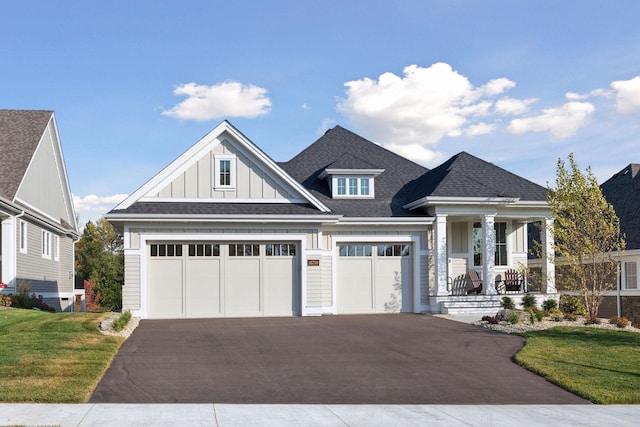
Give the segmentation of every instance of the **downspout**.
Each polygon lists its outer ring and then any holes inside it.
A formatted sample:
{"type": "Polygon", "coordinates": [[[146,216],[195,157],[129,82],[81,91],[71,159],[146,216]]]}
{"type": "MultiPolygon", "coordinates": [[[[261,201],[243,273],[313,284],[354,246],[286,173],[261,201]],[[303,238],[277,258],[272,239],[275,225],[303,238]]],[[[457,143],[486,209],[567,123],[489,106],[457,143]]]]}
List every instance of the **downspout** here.
{"type": "MultiPolygon", "coordinates": [[[[14,265],[13,266],[12,265],[15,276],[13,279],[13,284],[14,292],[18,293],[17,292],[17,257],[19,250],[15,252],[14,253],[13,261],[14,265]]],[[[18,219],[22,217],[26,214],[26,210],[21,210],[21,212],[13,218],[17,221],[14,224],[14,233],[16,229],[16,228],[19,224],[18,219]]],[[[16,239],[13,243],[14,251],[16,247],[16,246],[16,239]]],[[[18,234],[20,231],[18,227],[18,229],[18,234]]],[[[19,235],[18,238],[19,240],[19,235]]]]}
{"type": "Polygon", "coordinates": [[[621,265],[621,261],[619,261],[617,265],[618,272],[617,283],[617,292],[616,299],[617,305],[616,303],[617,309],[617,316],[620,317],[622,316],[621,311],[621,282],[622,282],[621,278],[622,270],[621,265]]]}

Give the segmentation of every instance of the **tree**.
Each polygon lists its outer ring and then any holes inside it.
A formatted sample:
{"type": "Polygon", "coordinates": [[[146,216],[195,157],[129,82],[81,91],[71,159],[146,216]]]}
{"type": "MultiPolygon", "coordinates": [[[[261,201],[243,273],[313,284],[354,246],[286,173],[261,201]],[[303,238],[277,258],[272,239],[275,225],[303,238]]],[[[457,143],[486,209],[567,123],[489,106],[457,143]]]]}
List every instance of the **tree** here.
{"type": "Polygon", "coordinates": [[[96,284],[95,288],[100,294],[100,305],[108,310],[119,311],[122,306],[122,286],[124,282],[124,264],[123,239],[107,220],[101,218],[94,224],[90,221],[85,225],[84,230],[76,246],[76,270],[83,278],[96,284]]]}
{"type": "Polygon", "coordinates": [[[616,287],[618,263],[615,257],[624,250],[625,243],[620,231],[619,220],[611,204],[606,201],[589,167],[583,175],[571,153],[568,158],[568,167],[562,159],[558,160],[555,188],[548,188],[549,205],[555,218],[553,233],[555,257],[558,274],[557,279],[560,286],[579,292],[585,307],[589,321],[595,321],[605,292],[616,287]]]}

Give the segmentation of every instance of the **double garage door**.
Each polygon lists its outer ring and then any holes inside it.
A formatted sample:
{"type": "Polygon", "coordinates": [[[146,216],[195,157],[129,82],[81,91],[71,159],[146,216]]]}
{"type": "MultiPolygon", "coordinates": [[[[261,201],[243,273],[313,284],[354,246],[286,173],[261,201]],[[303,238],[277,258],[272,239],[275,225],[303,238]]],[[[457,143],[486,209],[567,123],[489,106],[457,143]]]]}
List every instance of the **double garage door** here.
{"type": "Polygon", "coordinates": [[[337,277],[337,314],[383,313],[412,312],[412,278],[411,245],[406,243],[392,244],[383,243],[375,244],[338,244],[337,277]]]}
{"type": "Polygon", "coordinates": [[[150,318],[289,316],[299,314],[299,273],[300,265],[296,243],[233,243],[199,242],[171,243],[153,242],[147,245],[147,313],[150,318]]]}

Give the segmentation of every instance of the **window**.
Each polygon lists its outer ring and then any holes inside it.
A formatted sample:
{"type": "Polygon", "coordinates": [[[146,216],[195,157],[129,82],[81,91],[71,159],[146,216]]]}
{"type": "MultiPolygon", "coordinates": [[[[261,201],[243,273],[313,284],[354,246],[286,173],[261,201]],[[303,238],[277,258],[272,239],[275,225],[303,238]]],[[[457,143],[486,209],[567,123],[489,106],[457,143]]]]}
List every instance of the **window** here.
{"type": "Polygon", "coordinates": [[[373,179],[370,177],[333,177],[333,197],[373,198],[374,194],[373,187],[373,179]]]}
{"type": "Polygon", "coordinates": [[[637,289],[637,262],[625,262],[625,289],[637,289]]]}
{"type": "Polygon", "coordinates": [[[358,179],[356,178],[349,178],[349,195],[358,195],[358,179]]]}
{"type": "Polygon", "coordinates": [[[150,253],[151,257],[182,257],[182,244],[151,244],[150,247],[150,253]]]}
{"type": "Polygon", "coordinates": [[[507,266],[507,254],[506,231],[506,222],[498,222],[494,224],[496,242],[495,251],[495,265],[500,266],[507,266]]]}
{"type": "Polygon", "coordinates": [[[220,244],[215,244],[208,243],[204,244],[188,244],[188,255],[191,257],[215,257],[220,256],[220,244]]]}
{"type": "MultiPolygon", "coordinates": [[[[507,266],[507,254],[506,231],[506,222],[494,222],[495,237],[496,241],[495,246],[494,261],[496,266],[507,266]]],[[[473,246],[474,266],[482,266],[482,250],[483,252],[482,243],[482,227],[480,222],[475,222],[473,225],[473,246]]]]}
{"type": "Polygon", "coordinates": [[[347,244],[343,245],[338,245],[339,252],[339,256],[344,257],[350,257],[361,256],[368,257],[372,256],[372,245],[368,244],[347,244]]]}
{"type": "Polygon", "coordinates": [[[27,253],[27,224],[26,222],[21,220],[19,224],[19,244],[20,252],[23,253],[27,253]]]}
{"type": "Polygon", "coordinates": [[[244,257],[253,256],[260,256],[260,244],[229,244],[229,255],[232,256],[244,257]]]}
{"type": "Polygon", "coordinates": [[[214,188],[219,189],[235,189],[235,175],[236,155],[214,155],[214,188]]]}
{"type": "Polygon", "coordinates": [[[42,230],[42,257],[44,258],[51,259],[51,235],[50,231],[42,230]]]}
{"type": "Polygon", "coordinates": [[[55,235],[53,237],[53,243],[52,248],[53,254],[53,258],[55,261],[59,261],[59,236],[55,235]]]}
{"type": "Polygon", "coordinates": [[[367,178],[362,178],[360,181],[360,194],[364,196],[368,196],[369,194],[369,179],[367,178]]]}
{"type": "Polygon", "coordinates": [[[277,243],[270,243],[265,245],[265,255],[269,257],[274,256],[295,256],[296,250],[295,244],[285,243],[281,244],[277,243]]]}
{"type": "Polygon", "coordinates": [[[377,245],[377,255],[381,257],[389,257],[410,256],[410,245],[406,244],[389,244],[385,245],[377,245]]]}

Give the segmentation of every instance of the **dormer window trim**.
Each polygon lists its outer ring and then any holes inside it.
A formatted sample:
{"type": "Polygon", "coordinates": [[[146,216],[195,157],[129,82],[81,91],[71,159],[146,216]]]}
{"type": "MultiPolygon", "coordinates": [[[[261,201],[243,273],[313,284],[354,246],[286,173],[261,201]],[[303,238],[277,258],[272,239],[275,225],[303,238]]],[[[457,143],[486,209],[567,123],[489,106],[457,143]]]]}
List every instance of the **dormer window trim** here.
{"type": "Polygon", "coordinates": [[[349,198],[373,199],[375,196],[375,191],[374,176],[331,176],[330,186],[332,190],[332,196],[334,199],[349,198]]]}

